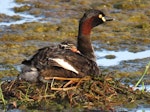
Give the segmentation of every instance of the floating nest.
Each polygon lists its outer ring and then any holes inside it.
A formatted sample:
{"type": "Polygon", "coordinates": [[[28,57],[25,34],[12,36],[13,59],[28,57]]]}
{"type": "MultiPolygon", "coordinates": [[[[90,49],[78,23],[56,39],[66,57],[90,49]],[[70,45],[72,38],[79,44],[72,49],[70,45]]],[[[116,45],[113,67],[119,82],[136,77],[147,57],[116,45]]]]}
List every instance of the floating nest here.
{"type": "Polygon", "coordinates": [[[56,78],[49,78],[50,81],[46,83],[39,82],[37,83],[32,83],[17,79],[9,82],[6,82],[2,83],[1,88],[3,92],[4,97],[7,102],[11,103],[12,107],[22,109],[35,109],[42,110],[57,111],[69,109],[73,109],[71,108],[82,110],[96,110],[115,111],[115,107],[118,106],[122,107],[130,105],[130,106],[134,107],[141,103],[145,103],[150,104],[150,93],[148,92],[138,90],[134,90],[130,87],[121,83],[109,75],[104,76],[92,78],[90,77],[86,77],[81,79],[77,78],[73,78],[73,81],[70,82],[71,78],[67,79],[61,78],[64,80],[60,80],[56,78]]]}

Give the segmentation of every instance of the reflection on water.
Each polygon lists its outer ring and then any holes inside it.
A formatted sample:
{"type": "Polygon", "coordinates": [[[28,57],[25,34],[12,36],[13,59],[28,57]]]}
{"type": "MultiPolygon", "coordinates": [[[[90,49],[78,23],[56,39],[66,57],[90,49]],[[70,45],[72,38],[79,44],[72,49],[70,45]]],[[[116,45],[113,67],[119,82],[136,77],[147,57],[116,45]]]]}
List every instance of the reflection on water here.
{"type": "Polygon", "coordinates": [[[108,51],[104,50],[102,51],[96,51],[95,53],[97,57],[97,62],[99,66],[113,66],[117,65],[122,61],[133,60],[137,59],[141,59],[145,58],[150,57],[150,50],[143,51],[135,53],[134,53],[127,51],[116,51],[118,52],[114,51],[108,51]],[[108,55],[112,55],[117,56],[113,59],[107,59],[104,57],[108,55]]]}

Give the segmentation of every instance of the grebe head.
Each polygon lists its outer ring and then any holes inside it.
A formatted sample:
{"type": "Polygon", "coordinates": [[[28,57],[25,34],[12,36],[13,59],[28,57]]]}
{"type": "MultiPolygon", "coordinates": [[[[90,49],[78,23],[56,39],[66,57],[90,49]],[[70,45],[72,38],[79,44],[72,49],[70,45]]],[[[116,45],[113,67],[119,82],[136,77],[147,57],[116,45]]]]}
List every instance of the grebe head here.
{"type": "Polygon", "coordinates": [[[83,16],[80,21],[80,24],[82,24],[86,22],[87,23],[88,22],[91,26],[92,28],[98,26],[98,25],[103,23],[107,21],[111,21],[114,19],[106,17],[104,13],[102,11],[98,10],[90,9],[92,10],[88,10],[83,16]]]}
{"type": "Polygon", "coordinates": [[[77,44],[77,49],[84,55],[90,59],[95,61],[96,59],[94,53],[94,49],[93,49],[90,37],[91,32],[92,28],[93,28],[101,24],[106,22],[107,21],[111,21],[114,19],[108,18],[107,18],[103,12],[99,10],[96,10],[92,9],[87,11],[86,11],[83,16],[80,20],[79,25],[78,35],[77,44]]]}

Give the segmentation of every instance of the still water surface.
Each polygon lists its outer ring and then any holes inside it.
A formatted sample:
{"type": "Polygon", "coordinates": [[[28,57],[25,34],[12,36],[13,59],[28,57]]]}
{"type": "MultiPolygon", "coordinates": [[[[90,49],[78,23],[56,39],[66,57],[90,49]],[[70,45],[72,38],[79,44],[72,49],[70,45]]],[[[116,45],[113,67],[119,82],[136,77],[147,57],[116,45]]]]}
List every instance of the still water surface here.
{"type": "Polygon", "coordinates": [[[95,53],[97,57],[97,62],[99,66],[113,66],[117,65],[122,61],[133,60],[138,59],[142,59],[150,57],[150,50],[147,50],[135,53],[127,51],[110,51],[105,50],[101,51],[96,51],[95,53]],[[116,57],[113,59],[107,59],[104,57],[108,55],[113,55],[116,57]]]}

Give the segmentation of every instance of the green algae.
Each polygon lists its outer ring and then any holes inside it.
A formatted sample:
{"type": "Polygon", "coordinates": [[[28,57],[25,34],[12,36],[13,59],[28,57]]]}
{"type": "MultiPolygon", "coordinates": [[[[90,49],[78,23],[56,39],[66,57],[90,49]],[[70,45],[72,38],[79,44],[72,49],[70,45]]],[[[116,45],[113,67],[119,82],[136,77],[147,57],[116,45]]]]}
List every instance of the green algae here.
{"type": "Polygon", "coordinates": [[[16,3],[22,3],[27,0],[15,0],[16,3]]]}
{"type": "Polygon", "coordinates": [[[0,22],[5,22],[14,21],[21,20],[21,17],[17,15],[11,16],[9,16],[4,14],[0,14],[0,22]]]}
{"type": "Polygon", "coordinates": [[[5,43],[0,45],[1,48],[0,49],[1,51],[0,52],[1,56],[0,54],[1,60],[0,58],[0,63],[7,64],[11,64],[9,63],[13,64],[20,63],[22,62],[23,59],[24,61],[24,56],[28,56],[34,53],[37,48],[36,46],[30,46],[32,45],[26,46],[20,44],[22,43],[15,43],[9,42],[5,42],[5,43]]]}
{"type": "Polygon", "coordinates": [[[124,9],[131,10],[138,8],[143,8],[148,7],[147,1],[145,0],[131,0],[121,1],[119,0],[118,2],[114,4],[114,8],[120,9],[124,9]]]}
{"type": "Polygon", "coordinates": [[[114,55],[106,55],[105,58],[108,59],[113,59],[117,57],[114,55]]]}
{"type": "Polygon", "coordinates": [[[13,67],[15,66],[9,65],[4,64],[6,65],[1,65],[1,68],[3,68],[3,70],[0,70],[0,78],[2,78],[6,77],[4,78],[12,76],[10,77],[14,76],[17,76],[19,73],[18,69],[17,71],[16,68],[13,67]]]}
{"type": "Polygon", "coordinates": [[[17,12],[22,12],[27,11],[31,9],[31,6],[25,5],[24,6],[18,7],[14,7],[14,11],[17,12]]]}

